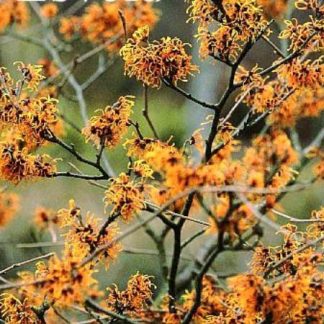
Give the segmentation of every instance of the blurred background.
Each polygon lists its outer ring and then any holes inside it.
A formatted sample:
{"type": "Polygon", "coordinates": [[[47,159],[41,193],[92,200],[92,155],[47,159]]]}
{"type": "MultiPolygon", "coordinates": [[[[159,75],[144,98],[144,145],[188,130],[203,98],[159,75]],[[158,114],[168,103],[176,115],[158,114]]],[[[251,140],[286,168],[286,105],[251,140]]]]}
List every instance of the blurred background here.
{"type": "MultiPolygon", "coordinates": [[[[89,210],[104,220],[103,190],[81,180],[67,179],[56,179],[24,183],[17,186],[10,185],[8,190],[20,194],[21,208],[10,224],[0,230],[0,269],[15,262],[50,251],[60,250],[60,246],[36,248],[24,247],[18,244],[42,241],[47,242],[51,238],[46,234],[39,233],[32,221],[36,207],[42,206],[56,210],[67,206],[69,199],[74,198],[77,204],[85,212],[89,210]]],[[[186,10],[188,5],[182,0],[161,0],[154,5],[160,10],[160,19],[150,37],[154,39],[164,36],[176,36],[187,42],[193,44],[192,51],[194,62],[200,66],[201,73],[182,86],[199,98],[204,98],[205,101],[216,101],[226,86],[228,72],[227,67],[219,63],[199,60],[197,43],[194,37],[196,25],[186,23],[187,17],[186,10]]],[[[163,87],[159,90],[149,89],[149,105],[151,117],[161,138],[166,141],[172,136],[175,143],[180,146],[207,116],[205,111],[168,88],[163,87]]],[[[95,111],[115,102],[122,95],[136,95],[136,103],[133,119],[143,125],[146,136],[150,136],[150,130],[146,127],[141,112],[143,105],[143,88],[141,84],[123,75],[123,65],[121,59],[117,58],[113,65],[84,93],[90,116],[95,111]]],[[[126,249],[155,249],[154,245],[144,232],[139,232],[124,241],[125,250],[107,272],[102,272],[102,284],[106,285],[114,282],[124,284],[130,275],[138,271],[155,276],[155,283],[159,285],[160,275],[157,257],[153,255],[128,253],[126,249]]],[[[12,62],[21,61],[27,63],[35,63],[41,58],[47,57],[45,51],[34,45],[0,34],[0,66],[4,66],[13,71],[12,62]]],[[[287,213],[295,217],[308,217],[311,210],[320,208],[324,190],[319,183],[300,193],[287,194],[282,203],[287,213]]],[[[235,272],[247,269],[249,253],[239,255],[222,255],[216,262],[214,268],[220,272],[235,272]]],[[[268,66],[276,57],[269,47],[260,41],[244,62],[245,67],[254,66],[256,62],[261,66],[268,66]]],[[[323,123],[323,119],[301,121],[297,128],[302,144],[306,146],[323,123]]],[[[84,140],[74,129],[68,126],[65,130],[66,143],[75,143],[78,150],[87,156],[94,156],[95,150],[89,145],[85,145],[84,140]]],[[[123,147],[119,145],[116,149],[107,151],[107,156],[116,173],[124,170],[128,162],[123,147]]],[[[72,120],[81,127],[82,120],[76,103],[60,95],[59,108],[72,120]]],[[[98,58],[94,57],[85,64],[76,67],[75,74],[78,80],[83,80],[96,70],[98,58]]],[[[92,46],[86,42],[80,41],[73,44],[71,51],[64,56],[64,61],[68,62],[78,54],[86,53],[92,46]]],[[[32,16],[34,24],[24,29],[16,29],[16,33],[36,37],[42,33],[36,16],[32,16]]],[[[192,260],[196,250],[201,244],[199,240],[187,249],[181,264],[182,269],[192,260]]],[[[46,150],[53,156],[62,158],[66,162],[75,162],[69,155],[53,147],[46,150]]],[[[280,239],[272,230],[267,230],[265,240],[274,244],[280,239]]],[[[253,133],[258,132],[264,125],[260,125],[246,133],[240,139],[246,143],[253,133]]],[[[246,112],[243,106],[234,115],[235,125],[246,112]]],[[[287,44],[279,44],[276,37],[280,27],[280,23],[274,30],[273,40],[280,47],[285,48],[287,44]]],[[[186,224],[186,235],[200,228],[194,224],[186,224]]],[[[74,1],[59,3],[61,10],[68,8],[74,1]]],[[[310,166],[300,176],[306,179],[310,174],[310,166]]],[[[66,93],[74,92],[67,86],[66,93]]],[[[227,108],[233,103],[233,97],[227,108]]],[[[9,276],[15,276],[12,271],[9,276]]],[[[172,243],[171,238],[166,241],[172,243]]],[[[126,226],[121,224],[122,229],[126,226]]]]}

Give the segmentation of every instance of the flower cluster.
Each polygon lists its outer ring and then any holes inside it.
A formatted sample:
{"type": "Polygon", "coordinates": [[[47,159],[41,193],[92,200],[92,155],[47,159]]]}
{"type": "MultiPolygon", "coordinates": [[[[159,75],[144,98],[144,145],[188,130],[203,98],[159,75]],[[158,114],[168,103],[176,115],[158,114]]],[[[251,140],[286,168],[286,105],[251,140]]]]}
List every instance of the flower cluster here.
{"type": "Polygon", "coordinates": [[[323,206],[320,210],[316,210],[312,212],[311,216],[311,220],[314,222],[308,226],[307,229],[307,236],[312,239],[315,239],[322,236],[324,233],[324,208],[323,206]]]}
{"type": "Polygon", "coordinates": [[[55,77],[59,74],[59,70],[55,63],[51,60],[47,58],[43,58],[38,60],[37,64],[42,67],[42,74],[43,74],[45,78],[50,78],[55,77]]]}
{"type": "Polygon", "coordinates": [[[312,10],[315,12],[316,16],[319,16],[324,13],[324,7],[320,0],[297,0],[295,5],[297,9],[302,10],[312,10]]]}
{"type": "Polygon", "coordinates": [[[266,15],[273,18],[281,17],[286,11],[288,6],[288,0],[257,0],[258,4],[262,7],[266,15]]]}
{"type": "Polygon", "coordinates": [[[8,26],[15,23],[19,26],[26,26],[29,20],[29,11],[27,6],[25,3],[18,0],[3,0],[0,4],[1,17],[0,18],[0,32],[4,31],[8,26]]]}
{"type": "Polygon", "coordinates": [[[35,324],[41,324],[41,321],[37,318],[36,314],[33,310],[27,299],[25,299],[22,301],[17,298],[11,294],[4,294],[0,296],[1,299],[0,304],[0,312],[1,316],[5,319],[5,323],[12,324],[16,323],[35,324]]]}
{"type": "MultiPolygon", "coordinates": [[[[41,66],[42,68],[42,73],[44,77],[44,83],[43,83],[38,87],[37,92],[37,97],[42,98],[46,98],[50,97],[50,98],[54,99],[58,97],[58,86],[51,81],[56,79],[59,75],[60,71],[59,69],[53,61],[47,58],[42,58],[37,61],[37,65],[41,66]]],[[[59,123],[56,128],[61,127],[59,123]]]]}
{"type": "Polygon", "coordinates": [[[22,282],[33,283],[29,287],[21,287],[18,292],[18,295],[26,297],[32,305],[39,307],[44,300],[48,300],[49,303],[54,303],[58,306],[63,307],[67,307],[76,303],[79,304],[83,302],[87,296],[98,296],[97,282],[93,277],[94,270],[93,270],[91,265],[89,264],[79,269],[75,267],[78,265],[80,258],[70,253],[66,252],[63,258],[61,259],[55,255],[49,259],[48,263],[42,262],[37,263],[35,273],[25,271],[18,274],[22,282]]]}
{"type": "Polygon", "coordinates": [[[103,246],[107,246],[98,257],[105,262],[106,266],[108,266],[110,260],[114,260],[118,254],[121,248],[120,244],[115,242],[114,241],[119,231],[115,223],[106,225],[104,224],[100,225],[100,219],[96,217],[88,212],[83,220],[80,208],[78,208],[73,200],[70,200],[68,209],[62,209],[58,211],[57,216],[60,227],[68,228],[68,231],[63,234],[65,241],[67,253],[76,257],[81,260],[97,249],[103,246]]]}
{"type": "Polygon", "coordinates": [[[307,117],[318,117],[323,110],[322,100],[323,102],[323,58],[321,57],[315,60],[305,60],[296,58],[286,64],[280,65],[275,71],[277,78],[272,80],[261,75],[263,70],[256,65],[251,71],[247,71],[244,67],[240,66],[235,76],[235,80],[237,84],[242,84],[242,93],[236,98],[239,98],[245,93],[243,100],[255,113],[271,112],[268,118],[268,122],[279,127],[293,126],[299,119],[307,117]]]}
{"type": "Polygon", "coordinates": [[[126,132],[129,125],[129,118],[132,112],[132,109],[134,105],[133,97],[129,96],[124,97],[120,97],[116,103],[111,106],[107,106],[104,110],[101,110],[99,115],[93,116],[90,120],[88,125],[83,129],[83,133],[87,140],[88,141],[92,141],[98,148],[101,146],[111,148],[115,146],[119,143],[121,138],[126,132]]]}
{"type": "Polygon", "coordinates": [[[124,173],[121,173],[116,179],[112,179],[108,188],[105,193],[105,198],[104,198],[106,206],[112,206],[111,215],[119,215],[127,222],[131,219],[133,215],[141,210],[145,207],[144,200],[144,184],[140,181],[141,182],[136,182],[130,179],[130,177],[124,173]]]}
{"type": "Polygon", "coordinates": [[[197,36],[201,42],[200,51],[201,58],[206,58],[209,56],[213,56],[229,62],[235,60],[242,46],[248,41],[252,41],[266,28],[266,21],[263,15],[261,7],[253,0],[244,0],[236,1],[228,0],[219,2],[206,0],[193,0],[188,9],[190,16],[190,20],[198,23],[198,32],[197,36]],[[217,27],[215,28],[215,22],[217,27]]]}
{"type": "MultiPolygon", "coordinates": [[[[226,298],[226,294],[223,289],[217,286],[216,280],[211,276],[206,275],[203,279],[202,286],[202,303],[203,307],[200,307],[197,311],[195,317],[198,319],[202,320],[212,314],[221,314],[226,312],[226,305],[221,301],[226,298]]],[[[194,291],[187,291],[183,296],[183,310],[189,310],[191,307],[195,297],[194,291]]]]}
{"type": "Polygon", "coordinates": [[[136,79],[143,82],[143,84],[153,87],[160,87],[161,83],[163,79],[175,84],[179,81],[186,81],[188,76],[198,71],[198,67],[191,63],[191,56],[186,53],[185,47],[189,45],[182,42],[180,39],[167,37],[157,41],[149,42],[149,30],[148,25],[137,30],[122,48],[120,53],[125,63],[125,73],[131,77],[136,77],[136,79]]]}
{"type": "Polygon", "coordinates": [[[143,160],[138,160],[133,163],[134,164],[129,165],[129,169],[132,170],[132,171],[136,177],[143,180],[146,179],[154,179],[153,175],[154,171],[153,170],[149,165],[148,163],[143,160]]]}
{"type": "MultiPolygon", "coordinates": [[[[157,188],[153,186],[149,188],[149,194],[156,204],[157,202],[160,206],[167,201],[173,196],[184,190],[185,186],[191,184],[189,177],[192,176],[192,180],[194,180],[194,172],[188,167],[186,167],[184,156],[176,147],[167,143],[157,140],[146,138],[141,139],[136,138],[127,141],[125,145],[128,151],[129,156],[146,161],[152,170],[159,173],[163,180],[161,188],[157,188]]],[[[178,202],[177,202],[179,209],[182,204],[179,200],[178,202]]]]}
{"type": "MultiPolygon", "coordinates": [[[[253,187],[261,188],[264,187],[268,187],[274,190],[278,190],[286,185],[291,180],[294,178],[294,170],[291,168],[298,162],[298,155],[293,146],[286,133],[280,130],[277,130],[268,135],[258,136],[253,143],[253,147],[247,149],[243,159],[243,163],[250,172],[247,177],[248,184],[253,187]]],[[[272,208],[275,201],[274,196],[268,194],[267,199],[268,207],[272,208]]]]}
{"type": "Polygon", "coordinates": [[[48,155],[38,155],[32,154],[35,149],[45,144],[47,136],[49,136],[53,133],[60,134],[62,131],[61,124],[57,117],[57,100],[49,97],[40,97],[33,94],[44,77],[41,74],[41,66],[26,65],[20,62],[17,65],[18,70],[21,74],[22,78],[16,82],[11,77],[9,73],[3,68],[0,69],[0,126],[2,130],[0,142],[0,152],[1,158],[0,169],[1,177],[10,181],[17,183],[21,180],[36,177],[47,177],[52,175],[55,171],[55,161],[51,159],[48,155]]]}
{"type": "Polygon", "coordinates": [[[109,294],[106,300],[107,308],[112,311],[118,314],[123,314],[127,315],[131,317],[136,317],[142,313],[147,309],[150,302],[153,294],[153,290],[154,286],[149,276],[143,275],[137,273],[131,277],[128,281],[126,289],[122,291],[119,291],[118,287],[108,288],[109,294]]]}
{"type": "Polygon", "coordinates": [[[42,6],[40,12],[42,16],[48,19],[52,19],[53,18],[57,15],[59,10],[57,5],[54,3],[47,3],[42,6]]]}
{"type": "MultiPolygon", "coordinates": [[[[234,159],[233,154],[237,149],[239,143],[231,138],[232,134],[235,129],[230,125],[225,124],[220,130],[215,140],[215,147],[224,142],[228,144],[214,155],[208,163],[196,164],[185,156],[185,151],[178,149],[173,145],[156,140],[145,138],[141,139],[137,138],[126,141],[129,156],[145,161],[159,175],[160,183],[159,188],[153,185],[148,188],[150,198],[160,206],[187,189],[203,186],[215,186],[219,187],[229,185],[245,186],[249,188],[255,188],[259,189],[268,188],[274,191],[279,190],[292,180],[295,174],[293,167],[298,161],[298,155],[285,132],[280,130],[274,130],[269,134],[259,136],[255,138],[251,147],[247,148],[240,160],[234,159]]],[[[215,196],[209,210],[213,215],[210,219],[211,226],[207,232],[212,233],[217,232],[220,226],[234,239],[256,224],[257,220],[249,207],[244,204],[240,204],[234,209],[232,205],[232,195],[221,191],[215,196]]],[[[276,194],[248,194],[250,200],[257,202],[266,197],[268,208],[272,208],[276,202],[276,194]]],[[[181,212],[185,199],[179,199],[169,207],[177,212],[181,212]]],[[[194,206],[200,205],[196,200],[194,206]]]]}
{"type": "Polygon", "coordinates": [[[133,2],[122,0],[118,0],[113,2],[106,2],[101,5],[96,3],[91,5],[86,8],[86,12],[81,16],[65,17],[61,19],[60,31],[66,38],[70,38],[75,34],[81,34],[82,37],[91,42],[97,44],[103,44],[109,52],[115,52],[119,50],[122,45],[121,37],[124,33],[123,19],[127,22],[127,33],[133,33],[136,29],[146,25],[153,27],[156,23],[158,18],[157,11],[153,8],[151,3],[144,0],[133,2]],[[121,18],[121,14],[122,12],[123,18],[121,18]]]}
{"type": "MultiPolygon", "coordinates": [[[[258,113],[262,113],[269,110],[274,111],[278,110],[278,107],[286,100],[284,100],[289,92],[289,88],[286,86],[282,86],[277,80],[273,80],[269,81],[267,77],[262,77],[259,73],[263,70],[257,66],[256,66],[249,71],[242,66],[240,66],[235,76],[236,83],[242,83],[242,93],[248,92],[242,101],[247,104],[251,108],[253,112],[258,113]]],[[[240,95],[237,97],[240,98],[240,95]]]]}
{"type": "Polygon", "coordinates": [[[312,40],[305,46],[304,46],[303,50],[318,51],[322,51],[324,46],[323,39],[324,29],[323,20],[317,20],[313,18],[310,21],[303,24],[300,24],[297,19],[293,18],[294,19],[285,21],[286,25],[286,29],[281,32],[280,38],[285,39],[289,39],[290,43],[289,50],[295,51],[300,49],[303,45],[306,40],[310,38],[312,40]]]}
{"type": "Polygon", "coordinates": [[[294,60],[289,64],[283,65],[278,68],[277,72],[280,77],[285,80],[288,86],[294,88],[311,88],[315,89],[323,86],[323,60],[323,56],[317,60],[312,61],[308,60],[303,61],[298,58],[294,60]]]}
{"type": "Polygon", "coordinates": [[[320,115],[323,110],[323,89],[324,88],[320,87],[315,89],[308,88],[308,89],[297,90],[279,105],[268,118],[269,123],[274,125],[275,124],[282,127],[291,126],[295,125],[298,120],[302,118],[309,117],[316,117],[320,115]]]}
{"type": "Polygon", "coordinates": [[[1,178],[10,181],[14,183],[19,183],[21,180],[26,179],[24,180],[32,179],[36,177],[49,177],[53,175],[56,171],[55,159],[54,161],[47,155],[33,155],[29,154],[26,148],[22,150],[19,149],[18,143],[14,144],[7,144],[3,141],[0,145],[0,154],[1,158],[0,167],[0,174],[1,178]]]}
{"type": "Polygon", "coordinates": [[[294,275],[299,268],[305,268],[319,264],[323,261],[320,253],[316,252],[313,246],[310,247],[299,252],[299,249],[315,238],[321,237],[323,234],[323,225],[321,222],[323,218],[323,210],[313,211],[310,221],[311,225],[308,226],[305,232],[298,231],[296,226],[289,224],[283,227],[282,231],[284,235],[284,241],[282,246],[272,247],[258,246],[255,251],[251,263],[252,270],[253,274],[261,276],[265,274],[269,277],[275,277],[283,275],[294,275]],[[285,259],[287,256],[291,256],[289,258],[285,259]]]}
{"type": "MultiPolygon", "coordinates": [[[[320,322],[323,311],[323,305],[321,301],[323,294],[323,273],[319,270],[324,258],[317,252],[315,246],[308,244],[311,239],[314,226],[319,226],[314,224],[308,226],[305,232],[297,231],[295,226],[287,226],[282,229],[284,236],[284,243],[280,246],[271,248],[257,247],[254,253],[251,265],[251,273],[242,274],[231,277],[227,280],[229,290],[223,288],[219,280],[207,275],[203,278],[201,294],[201,304],[195,313],[194,318],[194,323],[224,323],[228,321],[238,323],[254,323],[268,319],[275,323],[280,323],[289,321],[298,322],[303,322],[309,317],[315,322],[320,322]],[[276,279],[271,282],[267,281],[263,276],[272,276],[276,279]]],[[[182,317],[192,306],[196,297],[195,290],[183,294],[182,304],[177,305],[178,312],[177,319],[172,322],[168,321],[169,314],[165,315],[164,323],[180,323],[182,317]]],[[[312,219],[322,219],[323,211],[314,212],[312,219]]],[[[323,225],[321,229],[321,235],[323,235],[323,225]]]]}
{"type": "MultiPolygon", "coordinates": [[[[40,65],[25,64],[22,62],[16,62],[17,70],[22,74],[23,80],[22,78],[23,85],[26,84],[26,88],[31,91],[36,90],[39,84],[44,78],[42,74],[42,66],[40,65]]],[[[10,76],[8,76],[9,78],[10,80],[10,76]]]]}
{"type": "MultiPolygon", "coordinates": [[[[43,228],[46,226],[55,226],[51,229],[56,231],[59,224],[60,228],[68,229],[61,234],[64,238],[64,247],[62,259],[55,255],[51,257],[47,262],[41,262],[37,263],[35,272],[24,271],[18,274],[22,282],[29,283],[28,287],[22,287],[18,289],[18,295],[21,300],[26,300],[26,307],[31,305],[35,308],[40,308],[44,299],[50,304],[55,303],[56,306],[65,308],[73,304],[83,303],[86,297],[95,298],[101,295],[97,288],[97,282],[93,277],[95,270],[94,268],[95,262],[90,262],[80,267],[80,263],[95,250],[104,246],[106,246],[98,256],[99,260],[103,260],[107,267],[109,264],[109,260],[114,260],[121,249],[120,244],[114,241],[118,233],[118,229],[115,223],[99,225],[99,219],[88,212],[84,220],[82,217],[80,208],[77,207],[74,201],[70,201],[69,208],[59,210],[57,213],[48,210],[40,209],[37,210],[37,223],[43,228]]],[[[2,298],[2,303],[5,316],[13,316],[13,308],[17,311],[25,304],[19,305],[13,303],[12,308],[8,309],[6,298],[2,298]]]]}
{"type": "MultiPolygon", "coordinates": [[[[278,88],[282,82],[289,87],[288,88],[292,94],[287,98],[279,103],[271,116],[269,116],[269,121],[272,123],[278,123],[278,125],[286,126],[290,126],[296,123],[297,120],[304,117],[314,117],[319,116],[323,109],[322,103],[323,99],[323,57],[313,61],[308,60],[294,59],[291,63],[280,66],[276,71],[279,80],[278,88]]],[[[285,94],[282,95],[284,98],[285,94]]]]}

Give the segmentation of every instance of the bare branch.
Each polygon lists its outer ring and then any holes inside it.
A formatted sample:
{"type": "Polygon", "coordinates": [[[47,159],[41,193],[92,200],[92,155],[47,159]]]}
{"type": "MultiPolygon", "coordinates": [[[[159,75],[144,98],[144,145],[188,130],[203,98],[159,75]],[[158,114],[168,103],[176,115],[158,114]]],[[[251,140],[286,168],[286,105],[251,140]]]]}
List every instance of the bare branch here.
{"type": "Polygon", "coordinates": [[[324,223],[324,220],[322,219],[301,219],[295,218],[277,210],[273,209],[270,210],[275,214],[280,216],[286,219],[290,222],[295,223],[324,223]]]}
{"type": "Polygon", "coordinates": [[[144,108],[142,111],[142,113],[148,124],[154,136],[158,139],[159,137],[155,128],[149,116],[148,105],[148,86],[146,85],[144,85],[144,108]]]}
{"type": "Polygon", "coordinates": [[[168,87],[174,90],[182,95],[191,101],[195,102],[196,103],[204,108],[210,109],[214,110],[217,109],[217,105],[208,103],[200,100],[194,97],[189,93],[178,87],[171,82],[165,79],[162,79],[163,83],[168,87]]]}
{"type": "Polygon", "coordinates": [[[0,271],[0,275],[6,274],[7,272],[19,267],[26,265],[30,263],[44,259],[49,258],[55,254],[52,251],[51,253],[47,253],[47,254],[36,257],[20,262],[13,264],[10,266],[0,271]]]}

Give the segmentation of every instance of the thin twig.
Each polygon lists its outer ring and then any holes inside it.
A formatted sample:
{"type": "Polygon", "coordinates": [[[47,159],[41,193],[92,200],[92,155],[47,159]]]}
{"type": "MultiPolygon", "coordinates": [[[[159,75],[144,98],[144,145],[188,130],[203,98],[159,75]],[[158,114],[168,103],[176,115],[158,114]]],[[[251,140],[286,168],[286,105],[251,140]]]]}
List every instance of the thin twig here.
{"type": "Polygon", "coordinates": [[[301,219],[295,218],[277,210],[273,209],[270,210],[275,214],[280,216],[288,220],[290,221],[288,222],[299,223],[324,223],[324,219],[301,219]]]}
{"type": "Polygon", "coordinates": [[[219,126],[220,127],[226,123],[230,118],[236,109],[237,109],[244,99],[252,89],[253,88],[248,88],[240,97],[236,102],[234,105],[230,110],[224,119],[221,119],[219,126]]]}
{"type": "Polygon", "coordinates": [[[237,195],[242,202],[247,206],[257,219],[270,227],[275,230],[278,231],[282,228],[277,224],[269,219],[266,215],[262,215],[258,208],[255,207],[245,196],[241,194],[237,194],[237,195]]]}
{"type": "Polygon", "coordinates": [[[23,287],[27,286],[31,286],[40,284],[44,283],[50,279],[39,279],[41,280],[37,280],[28,282],[22,282],[12,283],[1,285],[0,286],[0,291],[3,290],[8,290],[10,289],[23,287]]]}
{"type": "Polygon", "coordinates": [[[262,35],[262,39],[274,49],[275,53],[279,55],[281,58],[285,58],[285,55],[278,46],[271,41],[266,35],[262,35]]]}
{"type": "Polygon", "coordinates": [[[124,32],[125,43],[126,41],[127,43],[128,34],[127,29],[127,25],[125,16],[123,12],[121,12],[123,11],[119,9],[118,12],[121,19],[124,32]]]}
{"type": "Polygon", "coordinates": [[[185,97],[191,101],[195,102],[196,103],[204,108],[210,109],[214,110],[217,109],[217,105],[205,102],[198,99],[194,97],[189,93],[188,93],[182,89],[175,85],[171,82],[165,79],[162,79],[163,83],[168,87],[183,95],[185,97]]]}
{"type": "Polygon", "coordinates": [[[45,138],[50,142],[58,144],[60,146],[73,155],[77,160],[93,167],[99,170],[103,176],[107,179],[110,177],[107,172],[103,169],[99,162],[100,161],[92,161],[85,158],[79,153],[78,153],[73,145],[69,145],[64,142],[64,141],[57,137],[52,133],[50,133],[50,135],[45,138]]]}
{"type": "Polygon", "coordinates": [[[320,147],[322,142],[324,138],[324,127],[323,127],[316,136],[313,140],[303,151],[303,155],[307,155],[312,148],[316,147],[320,147]]]}
{"type": "Polygon", "coordinates": [[[183,241],[181,245],[181,249],[183,249],[198,237],[207,232],[205,231],[207,230],[203,229],[201,230],[200,230],[190,237],[184,241],[183,241]]]}
{"type": "Polygon", "coordinates": [[[156,139],[160,138],[159,137],[152,121],[150,118],[148,108],[148,86],[146,85],[144,85],[144,107],[142,111],[142,113],[148,124],[150,128],[156,139]]]}
{"type": "Polygon", "coordinates": [[[51,252],[52,253],[47,253],[47,254],[36,257],[20,262],[13,264],[4,269],[0,271],[0,275],[6,274],[7,272],[19,267],[26,265],[33,262],[48,258],[52,257],[55,253],[51,252]]]}

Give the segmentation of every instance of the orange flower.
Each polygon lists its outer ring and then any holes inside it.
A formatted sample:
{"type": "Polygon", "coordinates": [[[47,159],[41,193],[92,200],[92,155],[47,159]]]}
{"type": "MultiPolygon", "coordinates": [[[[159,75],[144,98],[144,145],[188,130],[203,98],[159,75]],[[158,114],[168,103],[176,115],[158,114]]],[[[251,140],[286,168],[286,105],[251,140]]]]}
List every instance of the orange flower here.
{"type": "Polygon", "coordinates": [[[151,298],[153,294],[152,290],[155,287],[151,281],[151,277],[137,273],[137,274],[132,276],[128,281],[126,289],[123,291],[118,290],[117,285],[113,288],[108,288],[109,294],[106,300],[107,305],[108,309],[119,314],[126,314],[131,317],[136,317],[140,316],[143,311],[147,308],[151,298]]]}
{"type": "Polygon", "coordinates": [[[40,8],[40,12],[42,16],[48,19],[52,19],[53,18],[57,15],[59,10],[57,5],[54,3],[47,3],[40,8]]]}
{"type": "Polygon", "coordinates": [[[24,2],[17,0],[2,0],[0,4],[0,10],[1,14],[0,19],[0,32],[4,30],[6,28],[11,24],[15,23],[20,26],[25,26],[29,20],[29,11],[27,6],[24,2]]]}
{"type": "Polygon", "coordinates": [[[209,56],[216,56],[222,60],[230,62],[235,60],[244,42],[255,39],[262,29],[264,29],[267,23],[263,16],[261,8],[257,4],[255,0],[242,0],[238,1],[228,0],[223,1],[193,0],[188,9],[190,16],[189,21],[198,22],[198,37],[201,41],[200,50],[200,54],[203,59],[209,56]]]}
{"type": "Polygon", "coordinates": [[[102,145],[106,147],[112,148],[118,144],[121,138],[126,132],[129,125],[129,118],[132,112],[132,109],[134,105],[133,96],[127,96],[125,97],[120,97],[116,103],[111,106],[107,106],[104,110],[100,111],[100,114],[91,118],[88,124],[82,131],[85,136],[87,141],[92,140],[98,148],[102,145]]]}
{"type": "Polygon", "coordinates": [[[56,66],[54,62],[47,58],[42,58],[44,59],[39,59],[37,63],[38,63],[38,66],[42,66],[42,71],[44,75],[47,78],[56,76],[59,72],[59,70],[57,66],[56,66]]]}
{"type": "Polygon", "coordinates": [[[16,65],[19,72],[21,72],[21,73],[23,77],[23,81],[26,83],[27,89],[34,90],[36,90],[41,80],[45,78],[41,73],[42,73],[42,66],[40,65],[35,65],[27,64],[27,65],[22,62],[15,62],[15,66],[16,65]]]}
{"type": "Polygon", "coordinates": [[[137,212],[144,208],[144,196],[143,192],[144,188],[142,184],[138,184],[131,180],[125,173],[121,173],[118,178],[112,179],[109,187],[105,193],[105,202],[106,206],[112,205],[111,215],[116,214],[120,214],[123,219],[127,222],[131,220],[132,216],[137,212]]]}
{"type": "Polygon", "coordinates": [[[94,270],[90,264],[78,269],[76,267],[79,258],[69,254],[65,254],[64,258],[59,259],[56,255],[50,258],[47,264],[44,262],[38,262],[36,265],[36,269],[35,273],[29,272],[22,272],[18,274],[21,280],[26,282],[41,281],[43,283],[27,288],[23,287],[20,289],[20,293],[34,298],[38,297],[41,301],[46,299],[49,303],[54,303],[59,307],[66,307],[77,304],[82,304],[88,296],[96,296],[100,295],[97,289],[97,281],[93,278],[94,270]]]}
{"type": "Polygon", "coordinates": [[[34,221],[37,226],[41,229],[47,229],[54,225],[57,225],[59,220],[58,217],[57,213],[54,211],[53,210],[42,207],[37,207],[39,208],[36,208],[34,216],[34,221]]]}
{"type": "Polygon", "coordinates": [[[231,297],[236,299],[237,304],[244,313],[246,322],[251,323],[259,317],[263,317],[265,310],[266,306],[265,301],[265,284],[264,280],[260,277],[253,275],[246,274],[242,274],[229,279],[228,280],[229,287],[233,290],[235,296],[231,297]]]}
{"type": "Polygon", "coordinates": [[[136,160],[132,166],[130,165],[129,169],[133,171],[136,177],[137,177],[141,180],[149,179],[149,178],[153,179],[153,171],[149,165],[143,160],[138,160],[137,162],[136,160]]]}
{"type": "Polygon", "coordinates": [[[158,19],[157,11],[153,7],[151,2],[143,0],[136,1],[136,3],[123,0],[117,0],[113,2],[105,2],[102,4],[94,3],[87,7],[84,14],[79,17],[75,16],[69,17],[65,17],[61,19],[60,31],[68,40],[74,35],[79,33],[87,40],[96,44],[107,44],[106,49],[110,52],[117,52],[123,44],[122,39],[124,32],[123,23],[120,14],[122,11],[124,19],[127,23],[127,32],[132,33],[138,28],[146,25],[153,27],[156,23],[158,19]]]}
{"type": "Polygon", "coordinates": [[[203,60],[209,56],[217,56],[221,59],[227,61],[233,61],[237,58],[240,48],[239,44],[236,41],[237,35],[237,31],[228,26],[222,26],[214,32],[210,32],[206,29],[203,28],[199,28],[197,38],[201,41],[200,50],[200,55],[203,60]]]}
{"type": "Polygon", "coordinates": [[[287,9],[288,4],[288,0],[257,0],[258,4],[263,8],[265,13],[267,14],[267,16],[275,18],[283,15],[287,9]]]}
{"type": "Polygon", "coordinates": [[[75,217],[73,223],[69,226],[69,230],[63,234],[65,243],[64,255],[71,255],[76,259],[81,261],[91,253],[102,246],[108,246],[105,250],[98,254],[98,260],[103,261],[107,269],[112,261],[116,259],[121,249],[121,245],[113,241],[118,236],[119,230],[116,224],[109,224],[108,226],[100,225],[100,219],[87,212],[85,219],[81,217],[75,217]]]}
{"type": "Polygon", "coordinates": [[[49,177],[56,172],[56,162],[47,155],[34,155],[28,154],[27,149],[20,150],[13,145],[9,144],[0,143],[0,154],[1,158],[0,167],[0,178],[10,181],[17,184],[23,179],[27,180],[39,177],[49,177]]]}
{"type": "Polygon", "coordinates": [[[187,76],[198,71],[198,67],[191,63],[191,57],[186,52],[185,47],[189,45],[182,42],[180,39],[167,37],[160,40],[148,44],[149,29],[147,25],[134,33],[132,38],[127,41],[120,51],[120,53],[125,63],[125,73],[130,77],[134,76],[137,80],[141,81],[146,85],[157,88],[161,86],[162,78],[176,84],[179,81],[187,81],[187,76]]]}
{"type": "Polygon", "coordinates": [[[301,25],[296,18],[293,18],[285,21],[287,28],[280,33],[279,37],[283,39],[289,39],[291,43],[289,49],[294,51],[299,50],[303,46],[302,50],[319,51],[323,49],[324,45],[323,36],[324,38],[323,24],[323,20],[318,20],[312,17],[311,16],[311,21],[307,22],[301,25]],[[304,43],[308,40],[309,40],[305,47],[304,43]],[[309,38],[312,36],[311,40],[309,38]]]}
{"type": "MultiPolygon", "coordinates": [[[[223,301],[226,297],[226,292],[222,288],[218,287],[215,279],[211,276],[205,275],[202,282],[202,291],[201,304],[196,313],[194,319],[194,323],[201,323],[209,315],[222,313],[226,311],[226,306],[223,301]]],[[[193,290],[189,292],[186,292],[183,296],[183,307],[184,311],[189,311],[194,303],[195,297],[195,291],[193,290]]]]}
{"type": "Polygon", "coordinates": [[[296,88],[307,87],[311,88],[322,87],[324,82],[323,77],[323,56],[318,59],[313,61],[309,60],[305,60],[303,61],[299,58],[294,59],[290,64],[285,64],[280,66],[276,71],[280,78],[284,79],[290,87],[296,88]]]}
{"type": "Polygon", "coordinates": [[[5,319],[5,323],[12,324],[18,323],[31,324],[42,324],[41,320],[37,318],[36,314],[33,310],[31,305],[29,303],[28,298],[21,301],[13,295],[8,293],[0,295],[0,309],[4,319],[5,319]]]}
{"type": "Polygon", "coordinates": [[[59,31],[67,40],[71,39],[74,34],[79,30],[80,26],[80,18],[75,16],[67,18],[68,17],[63,17],[60,21],[59,31]]]}
{"type": "Polygon", "coordinates": [[[77,221],[76,220],[76,219],[81,217],[81,211],[79,207],[77,207],[75,201],[72,199],[70,199],[69,202],[69,208],[60,209],[57,214],[58,215],[59,225],[62,227],[70,226],[77,221]]]}
{"type": "Polygon", "coordinates": [[[296,8],[300,10],[312,10],[319,16],[324,13],[324,6],[321,1],[322,0],[297,0],[295,3],[296,8]]]}

